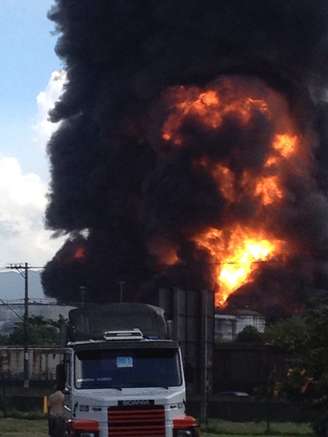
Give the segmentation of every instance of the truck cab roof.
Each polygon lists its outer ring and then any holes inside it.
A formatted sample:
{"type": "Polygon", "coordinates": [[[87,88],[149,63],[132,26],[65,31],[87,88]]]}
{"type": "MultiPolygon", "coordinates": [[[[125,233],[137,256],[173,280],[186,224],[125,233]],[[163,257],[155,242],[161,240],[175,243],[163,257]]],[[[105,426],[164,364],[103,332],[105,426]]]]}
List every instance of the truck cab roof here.
{"type": "Polygon", "coordinates": [[[178,343],[172,340],[163,340],[145,339],[143,340],[117,340],[113,341],[99,340],[94,340],[82,341],[70,342],[66,345],[76,351],[91,350],[114,350],[120,349],[120,350],[143,349],[178,349],[178,343]]]}
{"type": "Polygon", "coordinates": [[[167,338],[167,326],[163,309],[152,305],[136,303],[114,303],[105,305],[93,304],[88,304],[83,307],[69,311],[68,337],[68,341],[74,342],[81,341],[89,341],[90,339],[99,340],[103,340],[106,333],[116,331],[132,331],[140,330],[143,336],[149,338],[156,338],[163,339],[167,338]]]}

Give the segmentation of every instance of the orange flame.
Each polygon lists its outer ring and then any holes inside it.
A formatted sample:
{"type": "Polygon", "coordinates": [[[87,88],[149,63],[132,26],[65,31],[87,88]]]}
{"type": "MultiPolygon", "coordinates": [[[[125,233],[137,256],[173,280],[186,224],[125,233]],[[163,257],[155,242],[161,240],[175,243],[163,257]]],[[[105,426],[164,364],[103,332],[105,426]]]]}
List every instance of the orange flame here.
{"type": "Polygon", "coordinates": [[[226,200],[233,202],[235,199],[235,181],[234,174],[227,165],[211,163],[209,161],[205,156],[199,160],[194,161],[195,166],[199,166],[203,168],[210,173],[217,184],[218,189],[226,200]]]}
{"type": "Polygon", "coordinates": [[[219,109],[219,98],[214,90],[210,90],[206,92],[202,92],[198,94],[198,92],[189,94],[185,88],[181,87],[177,96],[177,100],[175,104],[175,113],[170,115],[163,128],[162,137],[165,141],[169,141],[172,139],[175,144],[181,144],[182,140],[180,136],[177,133],[183,119],[190,115],[197,115],[208,127],[217,128],[221,122],[221,119],[219,109]]]}
{"type": "Polygon", "coordinates": [[[215,89],[209,89],[203,92],[198,88],[194,87],[188,88],[182,86],[174,91],[174,102],[171,108],[171,113],[165,122],[162,131],[162,139],[165,141],[171,141],[176,145],[182,145],[182,138],[178,131],[182,123],[186,118],[191,116],[196,118],[207,127],[213,129],[217,129],[221,125],[224,118],[228,115],[233,115],[238,118],[242,123],[247,124],[254,110],[268,113],[268,108],[267,103],[263,100],[249,97],[233,99],[228,102],[222,102],[220,97],[215,89]]]}
{"type": "Polygon", "coordinates": [[[188,143],[182,128],[185,121],[190,117],[209,130],[219,130],[227,117],[232,117],[238,122],[241,129],[253,122],[253,116],[258,113],[267,120],[274,132],[271,143],[266,144],[267,154],[260,165],[255,169],[245,169],[241,175],[234,172],[229,162],[219,163],[211,160],[205,154],[200,158],[195,159],[194,165],[203,170],[215,181],[218,190],[226,201],[222,219],[230,217],[231,208],[238,209],[240,199],[250,199],[254,201],[253,225],[247,227],[241,224],[223,226],[223,229],[210,228],[191,237],[198,247],[207,251],[212,260],[214,281],[216,285],[216,305],[223,306],[230,295],[243,285],[254,280],[262,262],[267,262],[287,251],[287,243],[269,232],[268,228],[271,224],[271,211],[284,201],[286,195],[284,171],[299,171],[295,157],[301,155],[306,161],[309,157],[289,113],[285,98],[262,84],[252,82],[248,88],[244,82],[226,78],[203,90],[197,87],[175,87],[170,89],[165,96],[169,114],[162,127],[162,140],[172,146],[187,147],[188,143]],[[266,226],[263,225],[263,213],[267,214],[266,226]],[[293,159],[295,165],[289,165],[293,159]],[[261,207],[257,208],[258,203],[261,207]]]}
{"type": "Polygon", "coordinates": [[[275,135],[272,145],[272,154],[268,158],[265,164],[267,168],[275,164],[279,164],[282,159],[287,159],[296,154],[297,150],[298,150],[299,138],[296,134],[292,133],[281,133],[275,135]]]}
{"type": "Polygon", "coordinates": [[[259,268],[259,262],[271,260],[275,256],[280,253],[282,245],[281,241],[270,238],[270,236],[261,231],[256,231],[238,226],[228,232],[225,232],[212,228],[195,238],[196,244],[200,247],[206,249],[211,255],[214,261],[215,265],[214,273],[218,291],[216,295],[216,306],[223,306],[230,295],[242,285],[253,280],[254,274],[259,268]]]}
{"type": "Polygon", "coordinates": [[[297,135],[289,134],[285,133],[287,134],[277,134],[274,139],[273,146],[272,144],[273,148],[274,149],[280,153],[284,158],[287,158],[296,152],[296,150],[298,139],[297,135]]]}
{"type": "Polygon", "coordinates": [[[212,174],[213,178],[217,181],[218,186],[222,194],[226,200],[233,202],[235,198],[234,175],[232,171],[226,166],[220,164],[216,164],[212,170],[212,174]]]}
{"type": "Polygon", "coordinates": [[[271,176],[267,177],[259,178],[256,183],[255,194],[256,196],[260,197],[263,205],[269,205],[283,198],[283,191],[279,185],[279,181],[277,176],[271,176]]]}
{"type": "Polygon", "coordinates": [[[80,261],[85,259],[86,255],[86,251],[85,248],[80,246],[75,251],[73,255],[73,259],[76,260],[80,261]]]}

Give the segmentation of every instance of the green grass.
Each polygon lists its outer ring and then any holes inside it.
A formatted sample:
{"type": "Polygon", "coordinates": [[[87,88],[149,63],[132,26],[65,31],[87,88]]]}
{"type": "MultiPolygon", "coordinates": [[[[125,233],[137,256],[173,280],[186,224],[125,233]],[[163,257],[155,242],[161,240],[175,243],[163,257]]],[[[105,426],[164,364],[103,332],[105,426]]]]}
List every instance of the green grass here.
{"type": "Polygon", "coordinates": [[[15,419],[13,418],[0,418],[0,437],[47,437],[47,419],[37,420],[15,419]]]}
{"type": "MultiPolygon", "coordinates": [[[[209,420],[208,427],[208,432],[202,431],[202,437],[253,437],[267,437],[268,434],[265,434],[266,426],[265,422],[255,423],[250,422],[246,423],[240,423],[217,420],[209,420]]],[[[36,419],[0,418],[0,437],[47,437],[47,419],[36,419]]],[[[304,437],[313,436],[310,426],[307,424],[285,423],[277,423],[275,422],[271,424],[271,431],[270,436],[281,437],[296,437],[300,436],[304,437]]]]}
{"type": "Polygon", "coordinates": [[[214,435],[220,435],[220,437],[229,436],[238,437],[242,436],[255,437],[253,436],[260,437],[267,435],[285,437],[304,436],[313,436],[312,430],[309,424],[287,423],[280,423],[274,422],[270,424],[270,433],[266,433],[266,422],[261,422],[257,423],[253,422],[247,422],[243,423],[235,422],[231,422],[220,420],[210,419],[205,433],[205,428],[202,435],[205,437],[211,437],[214,435]]]}

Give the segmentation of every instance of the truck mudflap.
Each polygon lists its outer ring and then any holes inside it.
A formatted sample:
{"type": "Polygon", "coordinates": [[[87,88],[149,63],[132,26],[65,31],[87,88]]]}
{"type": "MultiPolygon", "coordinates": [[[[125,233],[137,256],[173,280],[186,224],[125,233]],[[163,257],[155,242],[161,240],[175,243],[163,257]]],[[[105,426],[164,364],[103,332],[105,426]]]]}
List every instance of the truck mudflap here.
{"type": "Polygon", "coordinates": [[[99,424],[97,421],[93,420],[70,420],[67,422],[68,436],[69,437],[98,437],[99,435],[99,424]]]}
{"type": "Polygon", "coordinates": [[[199,425],[195,418],[191,416],[179,416],[173,419],[173,437],[198,437],[200,436],[199,431],[199,425]]]}

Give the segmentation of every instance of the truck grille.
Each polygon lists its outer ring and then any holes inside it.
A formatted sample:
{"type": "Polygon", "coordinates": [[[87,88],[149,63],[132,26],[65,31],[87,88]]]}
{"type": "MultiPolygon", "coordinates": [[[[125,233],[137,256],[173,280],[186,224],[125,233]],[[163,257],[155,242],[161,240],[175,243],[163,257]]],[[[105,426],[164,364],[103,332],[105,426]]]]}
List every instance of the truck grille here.
{"type": "Polygon", "coordinates": [[[141,407],[132,406],[134,407],[110,407],[108,410],[108,437],[135,437],[139,436],[158,437],[165,437],[165,412],[163,406],[141,407]]]}

